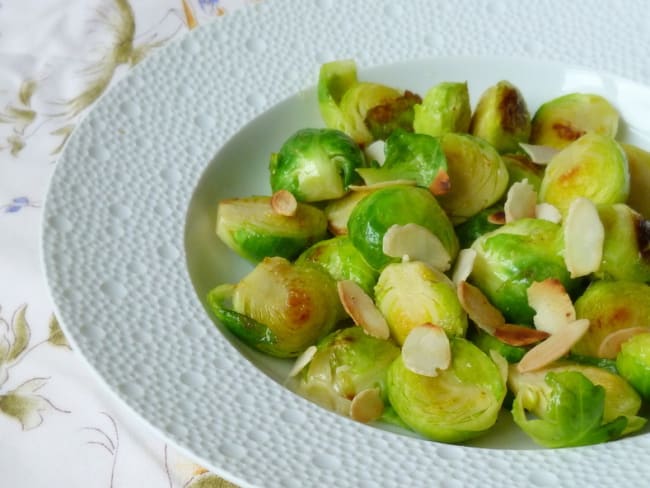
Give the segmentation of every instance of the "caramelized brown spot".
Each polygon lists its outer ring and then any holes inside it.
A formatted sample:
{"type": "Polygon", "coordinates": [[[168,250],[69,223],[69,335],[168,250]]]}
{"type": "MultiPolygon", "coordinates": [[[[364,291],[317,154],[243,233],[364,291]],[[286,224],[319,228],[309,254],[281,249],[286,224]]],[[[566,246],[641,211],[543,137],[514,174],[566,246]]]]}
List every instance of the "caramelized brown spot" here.
{"type": "Polygon", "coordinates": [[[630,322],[631,316],[631,311],[627,308],[621,307],[616,309],[615,309],[610,317],[611,322],[625,324],[630,322]]]}
{"type": "Polygon", "coordinates": [[[571,141],[576,140],[587,132],[577,129],[573,128],[569,123],[563,123],[557,122],[552,125],[552,129],[554,130],[558,137],[564,140],[571,141]]]}
{"type": "Polygon", "coordinates": [[[650,261],[650,220],[645,220],[640,216],[638,216],[635,223],[635,229],[637,238],[638,248],[643,260],[650,261]]]}
{"type": "Polygon", "coordinates": [[[539,330],[519,325],[509,324],[504,325],[496,328],[494,336],[498,339],[507,344],[514,346],[525,346],[537,343],[549,337],[549,333],[539,330]]]}
{"type": "Polygon", "coordinates": [[[577,177],[581,170],[581,168],[579,165],[575,165],[567,171],[558,176],[558,183],[565,186],[573,185],[577,177]]]}
{"type": "Polygon", "coordinates": [[[487,221],[492,224],[501,225],[506,224],[505,213],[504,211],[498,211],[494,213],[487,216],[487,221]]]}
{"type": "Polygon", "coordinates": [[[513,86],[506,89],[499,105],[499,111],[502,116],[502,127],[507,132],[514,132],[526,125],[528,116],[528,111],[524,100],[513,86]]]}
{"type": "Polygon", "coordinates": [[[444,169],[440,169],[438,173],[434,179],[431,183],[429,187],[430,192],[435,196],[444,195],[450,191],[451,187],[450,179],[448,174],[444,169]]]}
{"type": "Polygon", "coordinates": [[[290,288],[289,291],[287,300],[288,316],[292,324],[294,324],[298,327],[302,326],[304,323],[308,322],[311,316],[312,303],[308,294],[303,290],[299,288],[290,288]]]}

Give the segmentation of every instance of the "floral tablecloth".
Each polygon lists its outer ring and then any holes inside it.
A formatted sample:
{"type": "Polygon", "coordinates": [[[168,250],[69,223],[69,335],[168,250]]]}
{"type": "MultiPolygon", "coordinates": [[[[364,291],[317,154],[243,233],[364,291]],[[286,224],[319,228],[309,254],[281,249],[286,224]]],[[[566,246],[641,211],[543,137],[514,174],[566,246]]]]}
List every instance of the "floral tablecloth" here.
{"type": "Polygon", "coordinates": [[[54,316],[40,262],[39,249],[42,208],[49,181],[56,166],[56,160],[71,132],[99,97],[149,53],[200,24],[210,22],[238,8],[245,8],[256,0],[0,0],[0,487],[141,487],[217,487],[233,486],[181,455],[139,423],[138,419],[104,390],[69,345],[54,316]]]}

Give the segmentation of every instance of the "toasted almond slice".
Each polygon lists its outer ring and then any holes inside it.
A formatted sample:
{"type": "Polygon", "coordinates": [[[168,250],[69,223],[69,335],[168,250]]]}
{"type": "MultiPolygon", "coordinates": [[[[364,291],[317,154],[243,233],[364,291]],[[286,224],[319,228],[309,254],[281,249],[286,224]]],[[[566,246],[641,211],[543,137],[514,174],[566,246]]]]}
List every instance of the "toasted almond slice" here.
{"type": "Polygon", "coordinates": [[[540,369],[567,354],[575,343],[577,343],[589,328],[590,323],[588,319],[578,319],[559,328],[554,334],[550,335],[547,339],[535,346],[526,353],[518,364],[517,369],[520,373],[524,373],[540,369]]]}
{"type": "Polygon", "coordinates": [[[292,193],[283,189],[273,193],[271,200],[271,206],[274,212],[280,215],[287,216],[293,216],[296,214],[298,203],[296,199],[292,193]]]}
{"type": "Polygon", "coordinates": [[[535,164],[545,165],[549,163],[553,156],[559,152],[559,150],[555,148],[548,146],[527,144],[525,143],[519,143],[520,146],[526,153],[530,158],[532,162],[537,163],[535,164]]]}
{"type": "Polygon", "coordinates": [[[382,399],[378,388],[368,388],[357,393],[351,401],[349,415],[354,420],[365,423],[371,422],[380,418],[384,410],[384,403],[382,399]]]}
{"type": "Polygon", "coordinates": [[[385,141],[380,139],[373,142],[365,147],[364,152],[367,160],[371,162],[373,160],[377,162],[379,166],[383,166],[386,158],[385,153],[385,141]]]}
{"type": "Polygon", "coordinates": [[[452,277],[453,284],[457,286],[462,281],[466,281],[472,271],[475,259],[477,255],[476,251],[470,248],[460,250],[458,255],[452,277]]]}
{"type": "Polygon", "coordinates": [[[537,200],[537,194],[532,185],[525,178],[524,180],[513,183],[508,191],[506,200],[504,207],[505,219],[506,223],[512,222],[524,218],[534,218],[537,200]]]}
{"type": "Polygon", "coordinates": [[[371,192],[367,192],[357,191],[355,192],[351,192],[339,199],[331,202],[325,207],[325,212],[328,222],[328,229],[335,235],[348,235],[347,224],[351,213],[358,203],[371,192]]]}
{"type": "Polygon", "coordinates": [[[620,329],[613,332],[606,336],[601,343],[598,352],[598,357],[602,358],[615,359],[620,351],[622,344],[634,336],[645,333],[650,333],[650,327],[629,327],[631,328],[620,329]]]}
{"type": "Polygon", "coordinates": [[[293,365],[289,373],[289,377],[294,377],[299,373],[310,363],[314,356],[317,351],[317,347],[315,345],[311,345],[306,349],[303,352],[296,360],[293,365]]]}
{"type": "Polygon", "coordinates": [[[564,260],[572,278],[585,276],[599,269],[602,257],[604,238],[604,228],[595,205],[588,198],[578,197],[572,201],[564,222],[564,260]]]}
{"type": "Polygon", "coordinates": [[[490,351],[490,356],[493,361],[499,370],[504,384],[506,384],[508,379],[509,365],[505,357],[492,348],[490,351]]]}
{"type": "Polygon", "coordinates": [[[562,217],[560,211],[553,205],[549,203],[544,202],[536,205],[535,212],[535,217],[539,219],[546,220],[555,223],[561,223],[562,217]]]}
{"type": "Polygon", "coordinates": [[[444,170],[440,169],[438,173],[434,179],[429,186],[429,189],[432,194],[436,196],[443,195],[449,192],[451,188],[450,178],[448,173],[444,170]]]}
{"type": "Polygon", "coordinates": [[[451,256],[438,237],[425,227],[412,223],[403,225],[395,224],[388,228],[383,238],[382,247],[383,252],[388,256],[401,258],[407,255],[409,260],[415,260],[422,261],[443,272],[449,270],[451,263],[451,256]]]}
{"type": "Polygon", "coordinates": [[[547,332],[524,326],[512,324],[505,324],[498,327],[495,330],[494,336],[503,342],[512,346],[526,346],[538,343],[548,338],[550,334],[547,332]]]}
{"type": "Polygon", "coordinates": [[[494,335],[496,329],[501,326],[505,325],[505,320],[501,312],[489,302],[481,290],[465,281],[460,281],[457,286],[457,294],[460,302],[463,308],[473,322],[480,328],[489,334],[494,335]]]}
{"type": "Polygon", "coordinates": [[[490,223],[498,225],[504,225],[506,222],[505,212],[503,211],[498,211],[492,214],[491,214],[487,217],[487,221],[490,223]]]}
{"type": "Polygon", "coordinates": [[[411,330],[407,336],[402,346],[401,354],[406,368],[415,373],[420,375],[432,377],[437,376],[439,370],[446,370],[449,366],[451,362],[451,348],[448,337],[445,332],[441,327],[428,323],[416,327],[411,330]]]}
{"type": "Polygon", "coordinates": [[[416,186],[416,180],[400,179],[396,180],[382,181],[367,185],[349,185],[348,188],[352,191],[367,191],[380,189],[392,186],[402,185],[411,186],[416,186]]]}
{"type": "Polygon", "coordinates": [[[570,297],[561,282],[556,279],[550,278],[539,282],[535,282],[529,286],[527,291],[528,303],[530,307],[534,309],[536,313],[533,319],[535,327],[539,330],[552,334],[559,328],[570,322],[576,320],[576,312],[570,297]]]}
{"type": "Polygon", "coordinates": [[[382,339],[388,339],[390,335],[390,330],[384,317],[371,299],[356,282],[349,280],[344,280],[337,283],[338,293],[342,304],[346,312],[350,315],[354,322],[364,330],[368,335],[382,339]]]}

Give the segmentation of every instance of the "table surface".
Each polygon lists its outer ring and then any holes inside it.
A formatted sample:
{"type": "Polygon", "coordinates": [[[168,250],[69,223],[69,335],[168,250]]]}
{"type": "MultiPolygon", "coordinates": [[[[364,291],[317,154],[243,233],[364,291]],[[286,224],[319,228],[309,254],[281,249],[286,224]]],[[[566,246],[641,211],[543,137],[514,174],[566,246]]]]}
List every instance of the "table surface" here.
{"type": "Polygon", "coordinates": [[[165,487],[226,487],[231,485],[179,453],[156,436],[101,386],[68,344],[52,312],[53,308],[42,272],[39,250],[41,218],[47,187],[63,145],[74,128],[99,97],[148,54],[191,29],[241,8],[247,8],[256,0],[0,0],[0,223],[0,454],[0,485],[8,487],[156,486],[165,487]]]}

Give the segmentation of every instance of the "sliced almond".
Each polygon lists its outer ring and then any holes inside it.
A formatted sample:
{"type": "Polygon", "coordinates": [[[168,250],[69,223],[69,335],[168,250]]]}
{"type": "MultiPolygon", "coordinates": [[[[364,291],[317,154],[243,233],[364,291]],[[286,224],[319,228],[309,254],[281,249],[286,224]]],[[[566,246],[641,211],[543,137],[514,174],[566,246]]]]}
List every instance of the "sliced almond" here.
{"type": "Polygon", "coordinates": [[[533,319],[535,327],[539,330],[552,334],[559,328],[570,322],[576,320],[576,312],[570,297],[561,282],[556,279],[549,278],[540,282],[535,282],[529,286],[527,291],[528,303],[530,307],[534,309],[536,313],[533,319]]]}
{"type": "Polygon", "coordinates": [[[433,377],[437,376],[439,370],[446,370],[449,366],[451,362],[451,348],[448,337],[445,332],[441,327],[428,323],[416,327],[411,330],[407,336],[402,346],[401,354],[406,368],[415,373],[426,376],[433,377]]]}
{"type": "Polygon", "coordinates": [[[598,357],[602,358],[615,359],[620,351],[622,344],[634,336],[645,333],[650,333],[650,327],[629,327],[631,328],[620,329],[613,332],[606,336],[602,341],[599,347],[598,353],[598,357]]]}
{"type": "Polygon", "coordinates": [[[561,223],[562,217],[560,211],[553,205],[549,203],[544,202],[536,205],[535,212],[535,217],[539,219],[546,220],[555,223],[561,223]]]}
{"type": "Polygon", "coordinates": [[[498,327],[495,330],[494,336],[501,341],[512,346],[526,346],[538,343],[548,338],[550,334],[547,332],[524,326],[512,324],[505,324],[498,327]]]}
{"type": "Polygon", "coordinates": [[[504,211],[506,224],[524,218],[534,218],[535,214],[537,199],[537,194],[532,185],[525,178],[524,180],[513,183],[508,191],[506,201],[504,205],[504,211]]]}
{"type": "Polygon", "coordinates": [[[473,322],[480,328],[489,334],[494,335],[496,329],[506,324],[502,314],[497,308],[493,306],[481,291],[481,290],[465,281],[460,281],[457,286],[457,294],[460,302],[463,308],[473,322]]]}
{"type": "Polygon", "coordinates": [[[331,202],[325,207],[325,212],[328,222],[328,229],[335,235],[347,235],[348,232],[347,225],[349,218],[353,210],[360,201],[367,196],[370,192],[357,191],[348,193],[346,196],[331,202]]]}
{"type": "Polygon", "coordinates": [[[403,185],[410,186],[416,186],[416,180],[400,179],[395,180],[383,181],[374,183],[367,185],[349,185],[348,188],[353,191],[364,191],[375,190],[393,186],[403,185]]]}
{"type": "Polygon", "coordinates": [[[504,384],[506,384],[508,379],[509,365],[505,357],[492,348],[489,352],[490,352],[490,356],[493,361],[497,367],[499,371],[502,378],[504,384]]]}
{"type": "Polygon", "coordinates": [[[604,228],[594,204],[588,198],[578,197],[572,201],[564,222],[564,260],[572,278],[585,276],[598,270],[602,259],[604,236],[604,228]]]}
{"type": "Polygon", "coordinates": [[[384,403],[382,399],[378,388],[368,388],[357,393],[351,401],[349,414],[352,419],[360,422],[367,423],[371,422],[380,418],[384,411],[384,403]]]}
{"type": "Polygon", "coordinates": [[[590,324],[588,319],[579,319],[563,326],[545,340],[528,351],[517,365],[517,369],[520,373],[524,373],[540,369],[567,354],[573,346],[585,334],[588,329],[590,324]]]}
{"type": "Polygon", "coordinates": [[[448,270],[451,265],[451,256],[438,237],[425,227],[412,223],[403,225],[395,224],[390,227],[384,235],[382,245],[383,253],[388,256],[402,258],[407,255],[409,260],[415,260],[424,262],[443,272],[448,270]]]}
{"type": "Polygon", "coordinates": [[[317,351],[317,347],[315,345],[311,345],[306,349],[303,352],[296,360],[293,365],[289,373],[288,377],[294,377],[299,373],[310,363],[317,351]]]}
{"type": "Polygon", "coordinates": [[[506,222],[505,212],[503,211],[498,211],[487,216],[487,221],[490,223],[498,225],[504,225],[506,222]]]}
{"type": "Polygon", "coordinates": [[[366,146],[364,150],[364,153],[368,161],[376,161],[379,166],[383,166],[386,158],[385,153],[385,141],[379,139],[366,146]]]}
{"type": "Polygon", "coordinates": [[[342,304],[345,310],[357,325],[361,327],[368,335],[382,339],[388,339],[390,335],[390,330],[385,319],[370,297],[365,292],[356,282],[349,280],[344,280],[337,283],[338,293],[342,304]]]}
{"type": "Polygon", "coordinates": [[[450,178],[448,173],[444,170],[440,169],[436,176],[429,186],[429,190],[433,195],[438,196],[443,195],[449,192],[451,188],[450,178]]]}
{"type": "Polygon", "coordinates": [[[271,206],[274,212],[280,215],[287,216],[295,216],[298,206],[298,202],[292,193],[283,189],[273,193],[271,200],[271,206]]]}
{"type": "Polygon", "coordinates": [[[548,146],[527,144],[525,143],[519,143],[520,147],[524,150],[529,157],[530,157],[531,161],[537,164],[544,165],[548,164],[550,161],[559,151],[558,149],[548,146]]]}
{"type": "Polygon", "coordinates": [[[462,281],[466,281],[473,269],[475,259],[477,255],[476,251],[470,248],[460,250],[458,255],[452,277],[453,282],[456,286],[462,281]]]}

